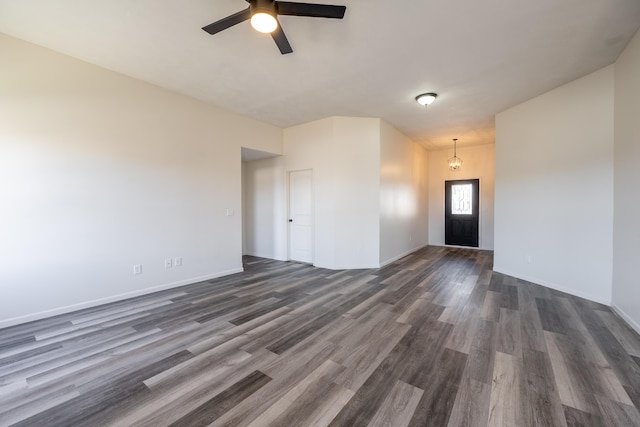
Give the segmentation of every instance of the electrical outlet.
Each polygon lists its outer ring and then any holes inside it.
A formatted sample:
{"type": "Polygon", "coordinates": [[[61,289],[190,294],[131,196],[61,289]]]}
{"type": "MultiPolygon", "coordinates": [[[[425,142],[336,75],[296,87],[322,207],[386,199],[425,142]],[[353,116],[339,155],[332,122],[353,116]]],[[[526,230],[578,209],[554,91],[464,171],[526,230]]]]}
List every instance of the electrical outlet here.
{"type": "Polygon", "coordinates": [[[173,264],[172,263],[172,259],[166,259],[165,262],[165,269],[169,269],[172,268],[173,264]]]}
{"type": "Polygon", "coordinates": [[[142,274],[142,266],[141,264],[137,264],[133,266],[133,271],[134,275],[138,275],[142,274]]]}
{"type": "Polygon", "coordinates": [[[182,258],[180,257],[176,257],[174,260],[174,264],[177,268],[178,267],[182,266],[182,258]]]}

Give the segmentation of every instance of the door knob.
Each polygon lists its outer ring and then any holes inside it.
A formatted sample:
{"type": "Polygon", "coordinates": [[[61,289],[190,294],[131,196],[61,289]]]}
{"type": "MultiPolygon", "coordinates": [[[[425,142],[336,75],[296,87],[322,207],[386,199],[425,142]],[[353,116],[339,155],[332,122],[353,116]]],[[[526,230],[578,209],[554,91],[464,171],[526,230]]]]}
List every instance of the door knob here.
{"type": "Polygon", "coordinates": [[[292,222],[293,222],[293,219],[290,219],[287,221],[292,222]]]}

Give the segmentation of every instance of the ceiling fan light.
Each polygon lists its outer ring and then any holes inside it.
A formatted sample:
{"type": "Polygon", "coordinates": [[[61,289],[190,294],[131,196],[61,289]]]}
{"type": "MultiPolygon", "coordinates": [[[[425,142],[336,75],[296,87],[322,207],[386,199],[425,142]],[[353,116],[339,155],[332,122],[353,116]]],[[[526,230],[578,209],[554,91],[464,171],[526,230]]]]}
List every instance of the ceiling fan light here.
{"type": "Polygon", "coordinates": [[[257,12],[252,15],[251,20],[251,24],[255,30],[264,33],[271,33],[276,29],[278,25],[277,21],[274,16],[268,13],[264,12],[257,12]]]}
{"type": "Polygon", "coordinates": [[[434,102],[437,97],[437,93],[425,93],[419,95],[415,98],[418,103],[424,106],[430,105],[430,104],[434,102]]]}

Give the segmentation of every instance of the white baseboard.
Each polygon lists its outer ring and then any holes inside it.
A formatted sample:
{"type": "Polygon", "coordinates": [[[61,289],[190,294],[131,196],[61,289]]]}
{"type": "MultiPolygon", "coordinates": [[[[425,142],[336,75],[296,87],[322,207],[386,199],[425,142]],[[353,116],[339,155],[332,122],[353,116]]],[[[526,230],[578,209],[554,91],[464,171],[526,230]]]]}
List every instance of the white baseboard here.
{"type": "Polygon", "coordinates": [[[186,279],[170,283],[121,294],[84,302],[67,306],[2,320],[0,320],[0,328],[3,328],[71,312],[119,301],[169,289],[196,283],[208,280],[237,273],[244,271],[242,267],[204,276],[186,279]]]}
{"type": "Polygon", "coordinates": [[[618,306],[612,303],[611,307],[615,313],[619,315],[627,324],[639,334],[640,334],[640,325],[618,306]]]}
{"type": "Polygon", "coordinates": [[[394,262],[415,252],[427,246],[429,246],[429,244],[426,244],[419,246],[403,253],[399,255],[393,257],[387,260],[381,262],[379,267],[381,268],[394,262]]]}
{"type": "Polygon", "coordinates": [[[536,284],[540,285],[562,292],[569,294],[592,301],[609,306],[611,305],[611,300],[604,299],[575,289],[542,280],[537,278],[511,272],[494,266],[494,271],[503,274],[514,277],[536,284]]]}
{"type": "Polygon", "coordinates": [[[260,254],[253,252],[248,251],[242,254],[244,255],[251,256],[261,258],[270,259],[280,261],[287,261],[289,260],[284,257],[279,257],[269,256],[262,254],[260,254]]]}

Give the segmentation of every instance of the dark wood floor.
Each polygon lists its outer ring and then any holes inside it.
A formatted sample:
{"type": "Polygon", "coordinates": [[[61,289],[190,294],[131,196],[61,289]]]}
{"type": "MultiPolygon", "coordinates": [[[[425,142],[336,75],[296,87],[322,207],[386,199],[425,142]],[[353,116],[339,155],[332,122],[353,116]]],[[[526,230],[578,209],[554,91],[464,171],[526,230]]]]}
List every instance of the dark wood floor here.
{"type": "Polygon", "coordinates": [[[491,252],[428,247],[380,270],[331,271],[300,264],[246,257],[244,273],[0,330],[0,425],[42,426],[113,425],[176,426],[468,426],[640,426],[640,338],[613,314],[608,307],[492,272],[491,252]]]}

